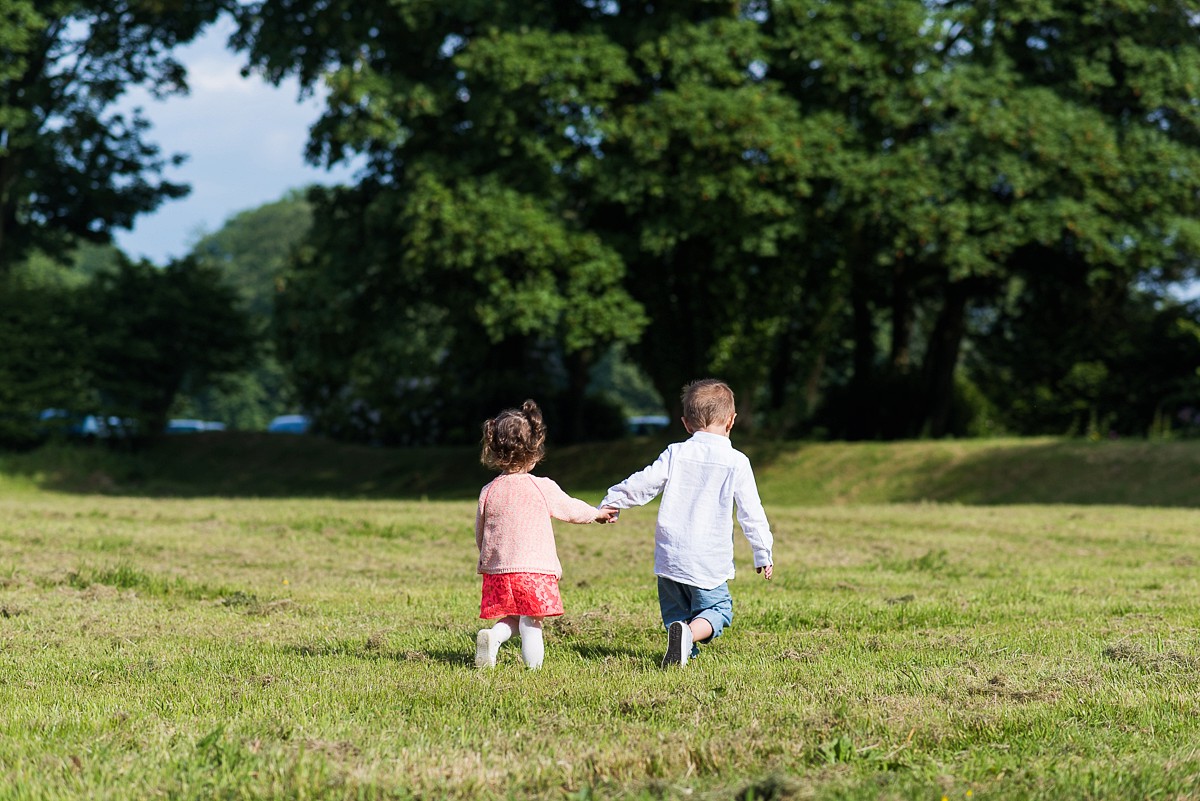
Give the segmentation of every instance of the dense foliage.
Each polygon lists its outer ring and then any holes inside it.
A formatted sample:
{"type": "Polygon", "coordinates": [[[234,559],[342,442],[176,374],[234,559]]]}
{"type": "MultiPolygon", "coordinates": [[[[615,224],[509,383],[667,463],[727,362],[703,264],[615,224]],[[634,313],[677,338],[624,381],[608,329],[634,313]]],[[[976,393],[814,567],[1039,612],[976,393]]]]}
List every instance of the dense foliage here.
{"type": "Polygon", "coordinates": [[[1200,279],[1200,19],[1189,2],[1037,0],[984,4],[963,0],[714,2],[319,0],[179,3],[0,0],[0,274],[21,272],[2,288],[0,330],[13,352],[1,357],[0,417],[26,421],[30,409],[108,403],[157,421],[174,412],[255,428],[296,404],[336,437],[391,444],[474,440],[479,418],[532,395],[544,404],[556,437],[575,440],[617,433],[623,415],[665,402],[673,418],[680,385],[706,373],[723,375],[737,388],[742,422],[776,433],[863,439],[1023,432],[1153,436],[1200,431],[1200,302],[1178,300],[1172,289],[1200,279]],[[161,276],[143,265],[82,265],[73,277],[29,283],[29,264],[68,257],[80,238],[105,241],[109,231],[184,190],[159,178],[164,163],[141,118],[112,115],[112,103],[133,84],[164,94],[185,89],[185,74],[170,52],[228,8],[248,70],[275,82],[292,75],[327,99],[307,147],[313,163],[355,163],[353,185],[311,189],[236,216],[172,270],[213,286],[173,289],[179,323],[196,309],[231,324],[193,340],[192,371],[165,370],[160,388],[116,393],[94,364],[98,345],[130,372],[145,366],[121,338],[137,339],[161,276]],[[244,334],[260,341],[252,370],[231,373],[249,360],[244,334]],[[107,292],[130,310],[101,306],[107,292]]]}
{"type": "Polygon", "coordinates": [[[71,271],[42,257],[21,264],[0,279],[0,357],[0,445],[23,447],[60,434],[104,438],[114,443],[132,444],[161,432],[178,397],[207,388],[226,388],[255,361],[256,347],[250,321],[216,270],[185,259],[160,268],[147,263],[130,261],[114,249],[103,252],[84,251],[71,271]],[[83,274],[89,265],[99,265],[91,278],[83,274]]]}
{"type": "Polygon", "coordinates": [[[258,356],[252,368],[225,381],[223,386],[196,386],[176,399],[172,414],[181,417],[221,421],[234,428],[252,430],[265,428],[275,416],[297,411],[295,393],[286,371],[278,358],[272,334],[276,293],[282,284],[287,261],[309,232],[312,221],[312,210],[302,190],[294,190],[279,200],[234,214],[216,231],[203,236],[193,247],[190,254],[199,264],[212,268],[237,294],[239,307],[248,315],[254,337],[259,343],[258,356]]]}
{"type": "Polygon", "coordinates": [[[100,2],[75,0],[0,0],[0,274],[7,271],[33,250],[64,256],[79,241],[107,242],[113,228],[131,228],[135,217],[187,192],[187,187],[161,178],[163,168],[183,156],[165,157],[147,137],[149,124],[139,111],[115,112],[114,105],[129,88],[140,85],[159,97],[187,91],[184,67],[172,56],[173,48],[192,39],[230,3],[221,0],[123,0],[100,2]]]}
{"type": "Polygon", "coordinates": [[[577,411],[582,377],[609,342],[625,342],[669,404],[684,380],[717,371],[738,385],[742,410],[780,431],[817,431],[855,438],[980,431],[980,417],[1014,431],[1079,429],[1083,423],[1136,434],[1176,417],[1198,390],[1196,310],[1171,299],[1164,286],[1197,277],[1200,237],[1200,22],[1188,3],[823,2],[519,3],[263,0],[242,7],[239,41],[257,70],[329,88],[327,111],[312,132],[309,157],[328,164],[356,156],[365,162],[361,184],[314,198],[322,222],[286,279],[281,338],[302,396],[330,430],[396,439],[451,436],[471,405],[559,387],[577,411]],[[1086,348],[1051,354],[1035,320],[1066,294],[1086,318],[1091,298],[1123,310],[1107,341],[1076,330],[1086,348]],[[1161,354],[1152,370],[1131,370],[1127,353],[1161,354]],[[1084,399],[1071,389],[1087,374],[1107,384],[1084,399]],[[1017,352],[1027,355],[1018,369],[1004,367],[1017,352]]]}

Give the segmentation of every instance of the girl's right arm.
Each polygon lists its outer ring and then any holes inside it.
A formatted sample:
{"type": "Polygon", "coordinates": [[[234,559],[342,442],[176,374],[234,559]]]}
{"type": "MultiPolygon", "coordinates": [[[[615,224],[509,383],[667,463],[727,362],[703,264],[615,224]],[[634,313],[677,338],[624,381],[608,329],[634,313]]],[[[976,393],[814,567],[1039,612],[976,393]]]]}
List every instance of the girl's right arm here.
{"type": "Polygon", "coordinates": [[[600,509],[582,500],[570,496],[552,479],[537,476],[536,481],[538,487],[546,501],[551,517],[568,522],[577,523],[592,523],[605,516],[600,509]]]}

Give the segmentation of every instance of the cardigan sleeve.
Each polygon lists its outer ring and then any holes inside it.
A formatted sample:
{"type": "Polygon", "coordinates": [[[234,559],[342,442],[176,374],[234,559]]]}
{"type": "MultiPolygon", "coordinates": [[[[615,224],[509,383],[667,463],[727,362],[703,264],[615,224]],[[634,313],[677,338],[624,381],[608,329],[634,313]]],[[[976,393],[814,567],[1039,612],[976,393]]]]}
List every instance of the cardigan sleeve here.
{"type": "Polygon", "coordinates": [[[586,502],[571,496],[561,489],[558,484],[551,479],[543,477],[534,477],[535,483],[545,499],[551,517],[563,521],[582,524],[594,522],[599,514],[599,509],[586,502]]]}
{"type": "Polygon", "coordinates": [[[475,537],[477,548],[481,552],[483,548],[483,534],[484,522],[483,515],[486,499],[491,486],[490,482],[482,490],[479,497],[475,522],[475,537]]]}

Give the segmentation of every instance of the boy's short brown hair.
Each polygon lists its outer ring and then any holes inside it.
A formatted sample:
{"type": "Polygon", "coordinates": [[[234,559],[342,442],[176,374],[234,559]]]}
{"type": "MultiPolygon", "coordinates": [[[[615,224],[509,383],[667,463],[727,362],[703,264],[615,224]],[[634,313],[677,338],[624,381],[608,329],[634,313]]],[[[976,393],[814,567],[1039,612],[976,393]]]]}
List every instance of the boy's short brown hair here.
{"type": "Polygon", "coordinates": [[[708,378],[691,382],[684,387],[681,397],[684,419],[693,429],[702,429],[714,423],[725,421],[736,412],[734,392],[726,383],[717,379],[708,378]]]}

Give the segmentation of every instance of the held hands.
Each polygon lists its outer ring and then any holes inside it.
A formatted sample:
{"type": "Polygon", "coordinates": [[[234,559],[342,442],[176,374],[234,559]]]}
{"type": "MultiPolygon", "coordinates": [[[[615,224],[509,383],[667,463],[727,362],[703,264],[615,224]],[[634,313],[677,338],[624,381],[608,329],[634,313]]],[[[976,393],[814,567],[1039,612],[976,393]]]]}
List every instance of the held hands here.
{"type": "Polygon", "coordinates": [[[606,523],[616,523],[618,519],[620,510],[612,507],[601,507],[595,520],[595,522],[603,524],[606,523]]]}
{"type": "Polygon", "coordinates": [[[764,580],[770,581],[772,579],[773,567],[772,565],[765,565],[767,566],[757,567],[756,572],[763,575],[764,580]]]}

